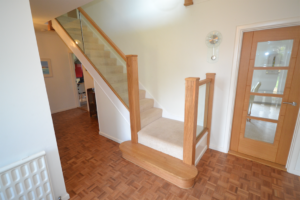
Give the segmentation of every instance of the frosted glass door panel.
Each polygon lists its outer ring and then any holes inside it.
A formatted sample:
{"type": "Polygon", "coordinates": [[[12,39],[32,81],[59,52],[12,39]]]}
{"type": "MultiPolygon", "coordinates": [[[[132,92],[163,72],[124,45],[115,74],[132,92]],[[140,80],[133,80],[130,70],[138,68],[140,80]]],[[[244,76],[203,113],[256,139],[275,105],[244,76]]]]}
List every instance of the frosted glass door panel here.
{"type": "Polygon", "coordinates": [[[244,137],[247,138],[251,139],[265,142],[273,144],[274,142],[275,135],[277,126],[277,123],[267,122],[258,120],[248,119],[246,123],[246,126],[245,133],[244,137]]]}
{"type": "Polygon", "coordinates": [[[251,88],[251,92],[261,93],[276,94],[283,94],[285,86],[287,75],[288,70],[254,70],[253,75],[251,88]]]}
{"type": "Polygon", "coordinates": [[[248,115],[251,116],[271,119],[278,120],[280,110],[281,106],[282,98],[277,97],[261,96],[251,95],[249,100],[248,115]]]}
{"type": "Polygon", "coordinates": [[[279,40],[281,41],[276,41],[258,42],[257,46],[255,62],[255,67],[288,67],[289,65],[292,50],[293,44],[293,40],[279,40]]]}

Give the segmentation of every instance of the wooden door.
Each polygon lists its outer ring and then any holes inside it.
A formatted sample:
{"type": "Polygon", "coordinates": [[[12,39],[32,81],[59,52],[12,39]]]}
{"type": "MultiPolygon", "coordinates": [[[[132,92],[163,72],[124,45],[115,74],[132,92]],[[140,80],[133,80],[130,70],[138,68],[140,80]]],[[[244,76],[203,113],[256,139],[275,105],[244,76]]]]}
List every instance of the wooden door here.
{"type": "Polygon", "coordinates": [[[300,26],[293,26],[295,27],[282,28],[251,32],[244,33],[242,47],[237,88],[231,138],[230,150],[283,165],[286,164],[300,103],[300,51],[299,47],[300,37],[300,26]],[[294,105],[286,104],[290,102],[295,102],[294,105]]]}

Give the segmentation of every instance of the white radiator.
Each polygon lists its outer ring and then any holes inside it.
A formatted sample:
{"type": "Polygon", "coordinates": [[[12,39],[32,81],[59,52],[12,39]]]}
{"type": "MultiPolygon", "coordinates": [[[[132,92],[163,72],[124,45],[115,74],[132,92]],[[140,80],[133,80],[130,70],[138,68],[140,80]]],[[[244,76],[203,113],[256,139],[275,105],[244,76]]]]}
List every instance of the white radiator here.
{"type": "Polygon", "coordinates": [[[37,154],[31,156],[2,168],[0,168],[0,200],[54,200],[54,196],[51,184],[48,168],[45,156],[45,152],[44,151],[37,154]]]}

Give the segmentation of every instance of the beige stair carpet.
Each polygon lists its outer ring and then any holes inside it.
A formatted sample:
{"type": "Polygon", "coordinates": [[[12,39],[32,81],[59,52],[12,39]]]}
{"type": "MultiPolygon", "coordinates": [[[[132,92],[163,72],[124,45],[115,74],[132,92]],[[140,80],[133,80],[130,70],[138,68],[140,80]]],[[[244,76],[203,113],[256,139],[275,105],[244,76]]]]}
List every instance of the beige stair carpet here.
{"type": "MultiPolygon", "coordinates": [[[[159,118],[145,127],[141,129],[138,133],[138,143],[142,144],[148,147],[152,148],[169,155],[182,160],[183,158],[183,148],[184,126],[184,122],[179,121],[165,118],[159,118]]],[[[198,126],[197,131],[203,130],[202,126],[198,126]]]]}

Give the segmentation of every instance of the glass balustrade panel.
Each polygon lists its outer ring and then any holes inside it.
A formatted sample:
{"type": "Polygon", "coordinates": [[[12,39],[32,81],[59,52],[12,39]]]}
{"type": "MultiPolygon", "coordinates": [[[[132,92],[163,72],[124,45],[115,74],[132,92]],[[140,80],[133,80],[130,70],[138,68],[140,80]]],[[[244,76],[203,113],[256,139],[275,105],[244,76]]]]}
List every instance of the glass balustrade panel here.
{"type": "Polygon", "coordinates": [[[86,57],[90,60],[92,64],[95,68],[102,76],[107,83],[112,88],[129,108],[127,75],[126,62],[119,54],[110,44],[88,20],[84,16],[78,9],[72,11],[57,18],[56,19],[74,41],[84,53],[86,57]]]}
{"type": "Polygon", "coordinates": [[[200,86],[199,87],[198,105],[197,123],[196,138],[197,138],[204,129],[205,127],[206,129],[207,111],[207,102],[209,91],[209,82],[208,84],[204,84],[200,86]]]}
{"type": "Polygon", "coordinates": [[[84,50],[83,45],[83,39],[81,30],[81,26],[78,14],[79,13],[75,10],[73,10],[68,13],[63,15],[56,18],[57,20],[64,29],[73,40],[75,43],[75,44],[79,46],[79,47],[82,51],[84,50]],[[72,12],[72,16],[71,14],[68,14],[72,12]]]}
{"type": "Polygon", "coordinates": [[[129,108],[128,91],[127,72],[125,60],[118,54],[115,50],[99,32],[84,16],[84,15],[80,13],[81,24],[82,26],[82,31],[84,47],[84,51],[86,55],[93,64],[94,66],[101,74],[105,79],[105,80],[115,91],[124,102],[129,108]]]}

